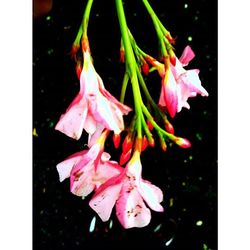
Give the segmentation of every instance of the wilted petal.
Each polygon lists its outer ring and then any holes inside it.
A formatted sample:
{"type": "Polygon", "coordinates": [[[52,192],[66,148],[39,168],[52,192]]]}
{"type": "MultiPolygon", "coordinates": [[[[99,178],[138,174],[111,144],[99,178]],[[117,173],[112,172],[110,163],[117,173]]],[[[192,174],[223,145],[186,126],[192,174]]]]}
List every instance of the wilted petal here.
{"type": "Polygon", "coordinates": [[[121,224],[124,228],[141,227],[147,226],[149,223],[151,219],[151,214],[150,210],[146,207],[141,196],[136,188],[132,186],[128,185],[124,185],[121,191],[119,199],[117,200],[116,207],[116,214],[121,224]]]}

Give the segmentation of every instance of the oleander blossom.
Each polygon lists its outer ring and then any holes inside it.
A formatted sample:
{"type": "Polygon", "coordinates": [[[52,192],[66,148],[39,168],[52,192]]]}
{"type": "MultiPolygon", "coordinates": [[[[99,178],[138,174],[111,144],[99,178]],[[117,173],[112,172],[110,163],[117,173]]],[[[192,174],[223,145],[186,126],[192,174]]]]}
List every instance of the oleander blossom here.
{"type": "Polygon", "coordinates": [[[59,178],[61,182],[67,178],[70,178],[70,189],[72,193],[83,198],[90,194],[93,190],[97,189],[100,185],[104,183],[109,179],[115,176],[120,174],[123,170],[116,161],[110,161],[110,155],[103,151],[103,143],[99,140],[88,150],[83,150],[72,155],[56,166],[59,174],[59,178]]]}
{"type": "Polygon", "coordinates": [[[159,101],[159,105],[166,108],[168,112],[172,118],[176,115],[176,113],[181,111],[183,106],[189,110],[190,107],[187,101],[189,97],[195,97],[198,93],[202,96],[208,96],[208,92],[202,87],[201,82],[199,78],[199,70],[197,69],[185,70],[184,67],[196,56],[189,45],[184,50],[182,55],[178,60],[176,57],[176,64],[174,65],[169,61],[169,66],[165,73],[163,69],[162,70],[163,65],[158,66],[158,70],[162,77],[162,86],[159,101]]]}
{"type": "Polygon", "coordinates": [[[80,90],[78,94],[74,99],[66,111],[60,118],[55,128],[68,136],[78,140],[81,136],[83,129],[91,136],[96,132],[97,128],[102,128],[101,131],[105,128],[113,131],[118,135],[124,128],[123,116],[129,113],[132,109],[121,103],[106,90],[102,80],[96,71],[92,63],[90,53],[86,50],[84,53],[84,62],[83,69],[80,76],[80,90]]]}
{"type": "Polygon", "coordinates": [[[116,215],[121,224],[124,228],[141,227],[147,226],[151,219],[150,207],[153,211],[163,212],[164,210],[160,203],[163,199],[163,193],[159,188],[147,181],[142,179],[141,174],[142,168],[140,160],[140,153],[136,151],[124,170],[117,176],[110,179],[99,187],[89,203],[90,207],[98,214],[103,221],[107,221],[110,217],[114,204],[116,207],[116,215]]]}

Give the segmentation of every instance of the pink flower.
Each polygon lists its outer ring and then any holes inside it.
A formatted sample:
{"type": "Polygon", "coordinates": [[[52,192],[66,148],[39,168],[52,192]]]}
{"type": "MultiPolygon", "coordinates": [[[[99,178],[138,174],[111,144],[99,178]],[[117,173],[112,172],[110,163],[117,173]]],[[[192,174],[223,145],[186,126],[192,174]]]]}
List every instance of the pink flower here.
{"type": "Polygon", "coordinates": [[[106,128],[113,131],[118,134],[124,129],[123,115],[131,111],[129,107],[121,103],[106,90],[100,77],[95,70],[91,60],[90,54],[87,50],[84,54],[84,62],[83,69],[80,76],[80,90],[78,94],[67,109],[65,114],[61,115],[60,119],[55,128],[65,134],[75,139],[80,139],[83,129],[92,136],[96,132],[97,128],[106,128]]]}
{"type": "Polygon", "coordinates": [[[97,213],[103,221],[107,221],[111,214],[114,205],[116,205],[116,214],[121,224],[124,228],[143,227],[149,224],[151,217],[151,213],[149,207],[155,211],[161,212],[164,210],[160,203],[163,199],[162,191],[157,187],[149,182],[142,179],[141,174],[142,168],[140,160],[140,155],[138,151],[136,151],[131,159],[122,173],[110,179],[99,187],[89,204],[92,209],[97,212],[97,213]],[[148,207],[144,204],[148,204],[148,207]]]}
{"type": "Polygon", "coordinates": [[[184,50],[182,55],[178,61],[177,57],[175,66],[170,63],[169,67],[165,73],[165,75],[162,75],[162,66],[157,69],[162,76],[162,85],[161,92],[159,100],[159,105],[165,107],[169,113],[171,117],[174,117],[176,113],[181,111],[182,107],[189,109],[190,107],[187,101],[189,97],[194,97],[198,94],[204,96],[208,96],[208,92],[201,86],[201,82],[198,75],[199,71],[198,69],[186,70],[183,67],[187,65],[193,59],[195,55],[191,48],[188,45],[184,50]]]}
{"type": "Polygon", "coordinates": [[[110,161],[110,155],[103,151],[103,146],[102,141],[98,140],[89,150],[84,150],[76,153],[70,156],[65,160],[57,165],[57,169],[59,173],[59,177],[61,182],[65,179],[70,177],[70,189],[72,193],[83,198],[85,197],[98,187],[109,179],[121,173],[123,170],[116,161],[110,161]]]}

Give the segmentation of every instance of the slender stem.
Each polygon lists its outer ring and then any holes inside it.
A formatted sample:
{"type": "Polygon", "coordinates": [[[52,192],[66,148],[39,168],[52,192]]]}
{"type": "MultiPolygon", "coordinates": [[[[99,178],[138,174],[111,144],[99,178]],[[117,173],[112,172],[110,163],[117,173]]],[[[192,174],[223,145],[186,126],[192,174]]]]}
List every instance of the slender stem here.
{"type": "Polygon", "coordinates": [[[87,36],[87,31],[89,19],[91,8],[94,0],[88,0],[84,13],[82,22],[83,36],[85,39],[87,36]]]}
{"type": "Polygon", "coordinates": [[[138,137],[142,138],[141,123],[141,118],[143,115],[142,109],[141,108],[142,102],[137,75],[136,70],[136,60],[133,51],[129,36],[127,24],[123,6],[122,0],[116,0],[116,5],[118,17],[119,20],[121,33],[125,52],[126,65],[131,81],[133,92],[135,106],[135,110],[137,117],[136,125],[137,133],[138,137]]]}
{"type": "Polygon", "coordinates": [[[143,103],[142,108],[143,112],[146,116],[150,122],[157,131],[158,135],[160,133],[165,136],[169,139],[174,141],[176,140],[176,136],[174,136],[174,135],[167,132],[158,125],[154,120],[152,116],[144,104],[143,103]]]}
{"type": "Polygon", "coordinates": [[[124,103],[125,96],[127,85],[129,80],[129,76],[127,72],[125,72],[122,85],[121,93],[120,98],[120,102],[123,103],[124,103]]]}

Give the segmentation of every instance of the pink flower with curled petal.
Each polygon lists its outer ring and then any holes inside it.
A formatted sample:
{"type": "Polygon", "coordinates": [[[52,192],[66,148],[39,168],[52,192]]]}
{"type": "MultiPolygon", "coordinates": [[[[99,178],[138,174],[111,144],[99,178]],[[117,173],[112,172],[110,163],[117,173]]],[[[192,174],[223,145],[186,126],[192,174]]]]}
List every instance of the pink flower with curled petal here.
{"type": "Polygon", "coordinates": [[[142,179],[141,174],[142,168],[140,160],[140,153],[136,151],[124,170],[117,176],[110,179],[99,187],[91,200],[89,204],[92,209],[97,212],[97,213],[103,221],[107,221],[110,217],[114,204],[116,207],[116,214],[121,224],[124,228],[141,227],[147,226],[151,219],[150,207],[153,211],[163,212],[164,210],[160,203],[163,199],[162,191],[157,187],[149,182],[142,179]]]}
{"type": "Polygon", "coordinates": [[[70,189],[72,193],[83,198],[90,194],[91,192],[109,179],[115,176],[120,174],[123,170],[116,161],[110,161],[110,155],[103,151],[103,138],[101,138],[88,150],[84,150],[76,153],[70,156],[65,160],[57,165],[59,176],[61,183],[65,178],[70,178],[70,189]]]}
{"type": "Polygon", "coordinates": [[[100,77],[95,70],[91,60],[90,54],[87,50],[84,54],[84,62],[83,69],[80,76],[80,90],[78,94],[72,102],[64,114],[60,118],[55,128],[65,134],[75,139],[80,139],[83,129],[91,136],[96,132],[97,128],[103,127],[113,131],[118,134],[124,129],[123,115],[131,111],[131,108],[121,103],[106,90],[100,77]]]}
{"type": "Polygon", "coordinates": [[[189,97],[194,97],[198,94],[204,96],[208,96],[208,92],[202,87],[201,82],[199,78],[199,69],[186,70],[182,67],[189,65],[187,64],[193,59],[195,55],[189,45],[184,50],[182,55],[178,61],[177,57],[175,66],[170,63],[170,65],[164,75],[162,69],[163,65],[158,66],[158,70],[162,77],[162,85],[161,92],[159,100],[159,105],[166,108],[172,118],[176,115],[176,113],[181,111],[182,107],[189,109],[190,107],[187,101],[189,97]]]}

